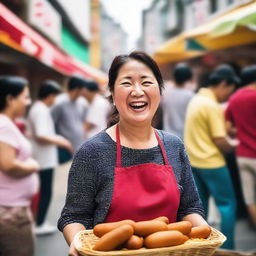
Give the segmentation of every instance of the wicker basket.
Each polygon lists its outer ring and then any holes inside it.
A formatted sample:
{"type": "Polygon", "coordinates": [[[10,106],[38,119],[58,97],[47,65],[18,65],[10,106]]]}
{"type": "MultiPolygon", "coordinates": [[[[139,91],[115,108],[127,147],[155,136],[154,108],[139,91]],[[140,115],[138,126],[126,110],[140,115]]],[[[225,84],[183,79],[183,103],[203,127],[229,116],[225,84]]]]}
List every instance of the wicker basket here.
{"type": "Polygon", "coordinates": [[[91,230],[85,230],[78,233],[75,237],[74,241],[74,245],[81,255],[86,256],[148,256],[208,256],[212,256],[215,250],[219,247],[225,242],[226,238],[222,233],[213,228],[211,234],[208,239],[191,239],[185,242],[184,244],[176,246],[160,248],[153,249],[149,249],[127,250],[127,249],[112,251],[104,252],[92,250],[95,243],[99,238],[95,236],[91,230]]]}

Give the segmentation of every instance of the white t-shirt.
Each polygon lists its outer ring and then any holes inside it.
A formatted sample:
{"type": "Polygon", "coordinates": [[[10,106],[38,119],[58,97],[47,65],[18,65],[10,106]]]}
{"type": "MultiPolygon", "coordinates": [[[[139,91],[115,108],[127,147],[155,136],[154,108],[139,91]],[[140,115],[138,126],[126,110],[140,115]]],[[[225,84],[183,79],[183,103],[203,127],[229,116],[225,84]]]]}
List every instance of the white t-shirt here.
{"type": "Polygon", "coordinates": [[[164,92],[162,99],[163,116],[163,120],[164,130],[168,132],[172,133],[178,136],[182,139],[183,139],[184,127],[186,111],[189,102],[194,95],[194,92],[189,89],[183,88],[173,87],[164,92]]]}
{"type": "Polygon", "coordinates": [[[34,138],[37,136],[45,136],[50,137],[56,135],[53,121],[50,110],[43,102],[37,100],[31,108],[29,112],[28,119],[28,123],[31,136],[31,140],[33,151],[33,157],[38,161],[41,170],[56,167],[58,163],[57,152],[57,146],[53,144],[46,144],[40,143],[34,138]]]}
{"type": "Polygon", "coordinates": [[[107,127],[107,121],[111,108],[111,106],[109,102],[105,98],[98,94],[97,93],[88,109],[86,121],[91,124],[95,125],[95,127],[86,133],[87,140],[89,138],[90,138],[98,133],[107,127]]]}

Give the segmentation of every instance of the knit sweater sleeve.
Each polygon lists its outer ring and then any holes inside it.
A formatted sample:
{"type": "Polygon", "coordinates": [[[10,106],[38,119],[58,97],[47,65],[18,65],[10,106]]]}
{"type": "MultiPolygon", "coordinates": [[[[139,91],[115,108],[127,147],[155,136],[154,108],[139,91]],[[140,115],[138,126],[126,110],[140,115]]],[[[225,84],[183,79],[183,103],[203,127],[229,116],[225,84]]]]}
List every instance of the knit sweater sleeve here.
{"type": "Polygon", "coordinates": [[[198,191],[193,177],[190,163],[186,152],[183,143],[181,143],[180,151],[181,173],[179,187],[180,185],[180,205],[178,211],[177,220],[182,220],[182,218],[189,214],[196,213],[204,217],[204,212],[201,201],[199,197],[198,191]]]}
{"type": "Polygon", "coordinates": [[[94,159],[91,155],[94,151],[89,147],[82,146],[75,155],[69,172],[68,183],[68,187],[67,191],[65,204],[62,211],[61,216],[58,221],[58,227],[61,232],[65,226],[72,223],[79,223],[83,224],[87,228],[93,226],[93,218],[95,206],[94,196],[96,192],[97,176],[97,168],[95,168],[95,163],[93,163],[94,159]]]}

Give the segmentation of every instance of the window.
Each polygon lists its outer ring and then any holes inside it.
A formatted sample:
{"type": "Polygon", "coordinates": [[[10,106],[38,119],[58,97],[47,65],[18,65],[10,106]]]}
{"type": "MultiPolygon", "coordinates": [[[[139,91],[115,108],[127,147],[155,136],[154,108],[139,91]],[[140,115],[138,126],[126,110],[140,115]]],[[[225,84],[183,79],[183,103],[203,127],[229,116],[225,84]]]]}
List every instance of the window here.
{"type": "Polygon", "coordinates": [[[209,1],[210,7],[210,13],[215,13],[217,10],[217,0],[211,0],[209,1]]]}

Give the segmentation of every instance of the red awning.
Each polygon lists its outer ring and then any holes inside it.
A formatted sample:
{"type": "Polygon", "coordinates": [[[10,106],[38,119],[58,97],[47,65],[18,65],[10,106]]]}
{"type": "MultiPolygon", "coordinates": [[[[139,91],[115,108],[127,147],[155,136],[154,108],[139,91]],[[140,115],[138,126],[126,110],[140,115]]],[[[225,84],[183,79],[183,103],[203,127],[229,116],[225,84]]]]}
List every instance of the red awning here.
{"type": "Polygon", "coordinates": [[[65,52],[50,42],[37,32],[34,30],[8,9],[0,2],[0,43],[4,44],[26,54],[34,57],[44,64],[50,67],[55,69],[61,73],[65,75],[81,75],[90,78],[95,79],[102,84],[106,83],[107,77],[105,73],[91,66],[80,61],[69,55],[65,52]]]}

